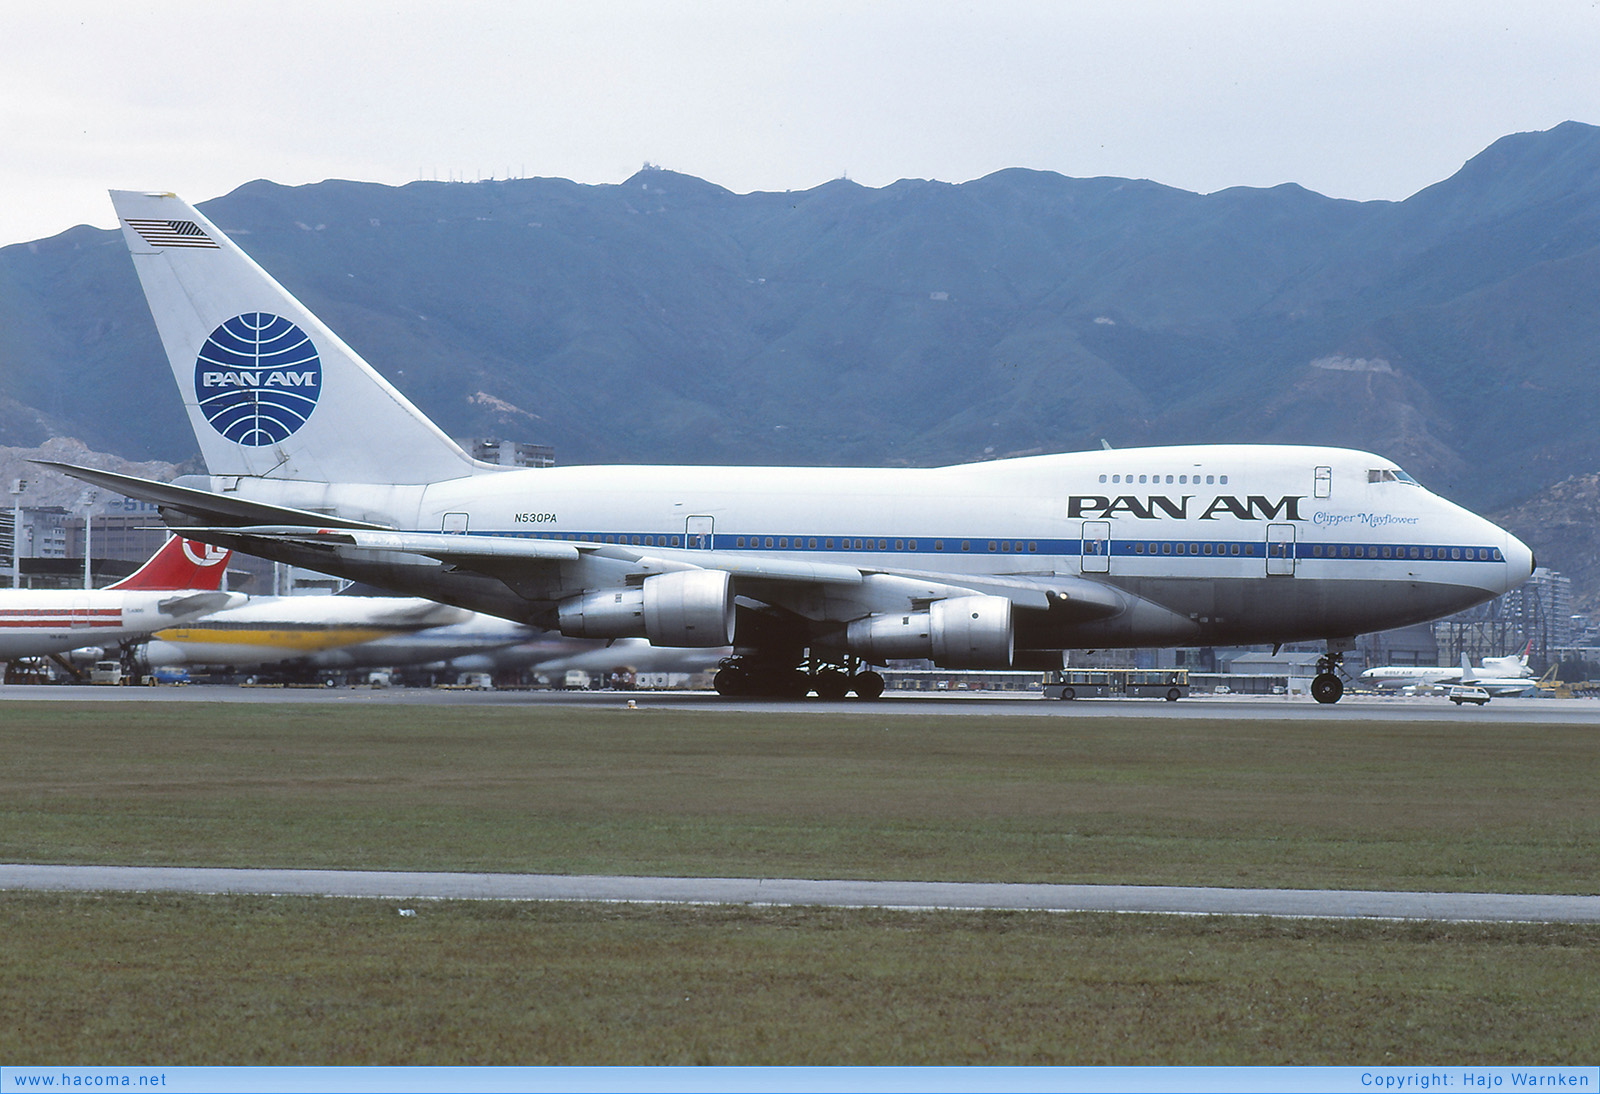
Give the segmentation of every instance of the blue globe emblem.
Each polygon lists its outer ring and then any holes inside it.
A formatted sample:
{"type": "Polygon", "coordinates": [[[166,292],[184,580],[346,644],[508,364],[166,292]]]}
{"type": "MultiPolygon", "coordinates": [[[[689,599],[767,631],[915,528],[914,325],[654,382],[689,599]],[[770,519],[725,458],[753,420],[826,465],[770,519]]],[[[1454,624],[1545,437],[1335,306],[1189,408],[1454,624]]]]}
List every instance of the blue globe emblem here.
{"type": "Polygon", "coordinates": [[[198,404],[210,424],[226,439],[243,446],[259,447],[281,442],[302,427],[317,406],[322,382],[321,358],[309,337],[295,323],[274,314],[257,312],[238,315],[216,328],[202,347],[197,358],[194,382],[198,404]]]}

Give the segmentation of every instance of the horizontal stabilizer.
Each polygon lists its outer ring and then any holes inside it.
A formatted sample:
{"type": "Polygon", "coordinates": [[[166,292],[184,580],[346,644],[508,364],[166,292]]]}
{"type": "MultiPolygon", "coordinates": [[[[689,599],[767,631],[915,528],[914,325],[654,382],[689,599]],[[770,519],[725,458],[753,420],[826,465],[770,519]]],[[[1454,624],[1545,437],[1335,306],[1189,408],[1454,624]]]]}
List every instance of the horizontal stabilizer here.
{"type": "Polygon", "coordinates": [[[163,599],[158,604],[158,610],[169,616],[207,614],[242,605],[247,599],[242,593],[217,591],[206,591],[163,599]]]}
{"type": "Polygon", "coordinates": [[[379,529],[383,526],[293,508],[277,506],[122,474],[53,461],[37,460],[31,462],[54,469],[70,476],[133,498],[150,502],[164,509],[179,510],[209,524],[236,526],[243,525],[285,525],[320,528],[379,529]]]}

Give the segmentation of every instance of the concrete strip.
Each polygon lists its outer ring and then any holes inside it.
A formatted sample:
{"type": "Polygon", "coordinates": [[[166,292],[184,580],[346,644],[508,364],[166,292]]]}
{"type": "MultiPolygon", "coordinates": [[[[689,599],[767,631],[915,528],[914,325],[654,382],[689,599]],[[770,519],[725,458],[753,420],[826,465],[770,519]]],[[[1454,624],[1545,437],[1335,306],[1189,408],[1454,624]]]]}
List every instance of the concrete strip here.
{"type": "Polygon", "coordinates": [[[166,892],[213,894],[308,895],[393,899],[477,899],[947,909],[1024,910],[1381,919],[1431,921],[1600,923],[1600,896],[1578,895],[1247,889],[1194,887],[727,878],[582,876],[365,871],[34,865],[0,865],[0,890],[166,892]]]}

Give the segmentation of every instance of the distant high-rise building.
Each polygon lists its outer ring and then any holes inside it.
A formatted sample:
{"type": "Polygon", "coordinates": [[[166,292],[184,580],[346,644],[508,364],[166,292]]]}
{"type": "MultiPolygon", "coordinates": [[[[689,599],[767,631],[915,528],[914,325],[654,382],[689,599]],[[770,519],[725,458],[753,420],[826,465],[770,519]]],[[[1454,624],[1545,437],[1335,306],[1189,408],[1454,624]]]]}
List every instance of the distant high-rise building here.
{"type": "Polygon", "coordinates": [[[553,446],[488,438],[472,440],[463,444],[474,459],[493,464],[516,467],[549,467],[555,464],[553,446]]]}
{"type": "Polygon", "coordinates": [[[1558,572],[1539,567],[1521,587],[1483,604],[1433,624],[1439,646],[1440,664],[1455,665],[1463,653],[1476,660],[1486,656],[1504,656],[1518,653],[1531,640],[1535,662],[1545,665],[1560,657],[1558,651],[1573,644],[1575,630],[1572,615],[1572,581],[1558,572]]]}

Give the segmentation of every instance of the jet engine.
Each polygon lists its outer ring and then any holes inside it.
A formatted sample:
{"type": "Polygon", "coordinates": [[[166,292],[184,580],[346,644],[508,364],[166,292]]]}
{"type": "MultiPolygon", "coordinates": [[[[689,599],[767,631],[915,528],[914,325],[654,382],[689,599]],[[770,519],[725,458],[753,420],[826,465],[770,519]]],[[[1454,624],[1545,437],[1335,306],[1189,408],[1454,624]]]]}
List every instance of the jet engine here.
{"type": "Polygon", "coordinates": [[[1011,600],[1000,596],[970,596],[934,601],[926,611],[874,615],[851,622],[847,630],[848,650],[876,664],[892,659],[928,658],[942,668],[1008,668],[1012,664],[1014,637],[1011,600]]]}
{"type": "Polygon", "coordinates": [[[735,612],[730,574],[724,570],[685,570],[649,576],[639,587],[588,592],[561,602],[558,611],[560,633],[569,637],[600,638],[643,637],[656,646],[714,647],[730,645],[733,639],[735,612]]]}

